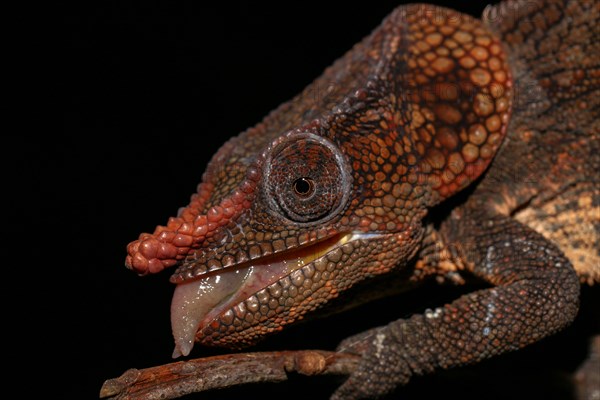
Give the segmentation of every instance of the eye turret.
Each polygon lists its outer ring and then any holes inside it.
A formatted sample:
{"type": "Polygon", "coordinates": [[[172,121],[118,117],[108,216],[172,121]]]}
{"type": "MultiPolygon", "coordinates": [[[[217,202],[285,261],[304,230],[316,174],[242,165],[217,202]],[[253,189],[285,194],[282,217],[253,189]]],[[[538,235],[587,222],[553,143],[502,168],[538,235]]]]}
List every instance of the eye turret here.
{"type": "Polygon", "coordinates": [[[321,138],[310,136],[299,138],[291,142],[283,143],[275,149],[269,164],[269,171],[267,179],[267,191],[276,209],[289,219],[296,222],[311,222],[320,220],[330,216],[338,210],[345,200],[346,194],[350,189],[341,154],[333,145],[321,138]]]}

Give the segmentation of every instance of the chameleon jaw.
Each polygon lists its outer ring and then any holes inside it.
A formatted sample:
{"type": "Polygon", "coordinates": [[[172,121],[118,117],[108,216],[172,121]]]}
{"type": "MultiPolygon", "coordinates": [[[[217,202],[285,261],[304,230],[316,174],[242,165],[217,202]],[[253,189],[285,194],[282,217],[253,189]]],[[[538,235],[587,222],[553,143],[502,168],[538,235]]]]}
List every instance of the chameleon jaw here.
{"type": "Polygon", "coordinates": [[[268,286],[283,279],[299,269],[317,262],[347,243],[368,236],[378,236],[372,234],[356,233],[336,234],[327,239],[296,249],[275,255],[254,260],[250,262],[205,274],[196,279],[178,284],[175,290],[171,306],[171,321],[173,334],[175,341],[175,349],[173,353],[173,358],[189,354],[193,347],[195,340],[202,341],[201,331],[217,318],[234,307],[268,286]]]}

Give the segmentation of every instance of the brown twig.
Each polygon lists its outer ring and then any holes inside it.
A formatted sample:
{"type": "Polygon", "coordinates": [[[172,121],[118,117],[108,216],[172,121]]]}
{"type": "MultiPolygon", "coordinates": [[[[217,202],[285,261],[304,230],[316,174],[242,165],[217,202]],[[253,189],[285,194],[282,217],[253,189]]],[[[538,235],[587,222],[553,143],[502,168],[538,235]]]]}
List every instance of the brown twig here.
{"type": "Polygon", "coordinates": [[[217,356],[172,363],[144,369],[130,369],[119,377],[105,381],[100,391],[100,397],[120,400],[147,399],[173,399],[188,394],[212,389],[223,388],[255,382],[279,382],[287,380],[287,372],[295,372],[305,375],[348,375],[354,371],[360,358],[356,355],[324,351],[303,350],[305,351],[290,351],[234,354],[217,356]]]}

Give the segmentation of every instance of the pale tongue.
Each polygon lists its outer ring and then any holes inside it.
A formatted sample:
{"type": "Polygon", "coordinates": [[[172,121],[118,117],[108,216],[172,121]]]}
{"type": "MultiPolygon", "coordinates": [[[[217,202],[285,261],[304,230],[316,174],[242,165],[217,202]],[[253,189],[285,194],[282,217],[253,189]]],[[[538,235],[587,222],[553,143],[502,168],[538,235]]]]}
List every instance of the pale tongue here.
{"type": "Polygon", "coordinates": [[[210,276],[177,285],[173,297],[171,307],[171,319],[172,329],[175,341],[175,347],[172,357],[176,358],[182,355],[187,356],[193,347],[196,333],[199,325],[208,312],[225,299],[239,289],[248,273],[248,267],[240,270],[232,271],[223,274],[210,276]]]}
{"type": "Polygon", "coordinates": [[[216,316],[224,307],[231,306],[284,277],[319,258],[335,247],[345,243],[354,237],[349,234],[341,238],[333,238],[329,241],[325,242],[319,247],[306,247],[295,252],[286,259],[274,259],[258,261],[253,265],[239,269],[226,268],[218,275],[214,275],[179,284],[175,290],[171,306],[171,321],[173,334],[175,341],[175,349],[173,353],[173,359],[182,355],[187,356],[193,347],[195,339],[199,326],[209,313],[213,313],[212,317],[216,316]]]}

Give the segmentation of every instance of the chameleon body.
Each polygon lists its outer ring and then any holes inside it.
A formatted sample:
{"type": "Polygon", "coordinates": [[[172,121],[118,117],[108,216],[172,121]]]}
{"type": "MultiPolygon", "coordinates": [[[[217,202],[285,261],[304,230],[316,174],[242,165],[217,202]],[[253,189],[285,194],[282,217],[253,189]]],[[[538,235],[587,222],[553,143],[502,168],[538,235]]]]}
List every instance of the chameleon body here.
{"type": "Polygon", "coordinates": [[[488,8],[481,20],[440,7],[421,5],[399,6],[376,30],[335,63],[297,97],[269,114],[262,122],[227,142],[212,159],[189,205],[153,233],[145,233],[128,246],[127,266],[142,275],[178,266],[171,279],[177,286],[171,308],[176,348],[173,356],[188,355],[194,342],[237,348],[249,345],[305,316],[361,281],[399,269],[407,272],[407,285],[435,276],[460,283],[463,276],[473,276],[491,285],[432,310],[350,337],[338,349],[363,355],[360,367],[334,394],[334,398],[353,399],[381,395],[410,380],[413,375],[475,362],[528,345],[567,326],[577,314],[580,282],[599,282],[600,168],[598,4],[593,2],[539,0],[507,2],[488,8]],[[323,92],[317,102],[306,93],[323,92]]]}

